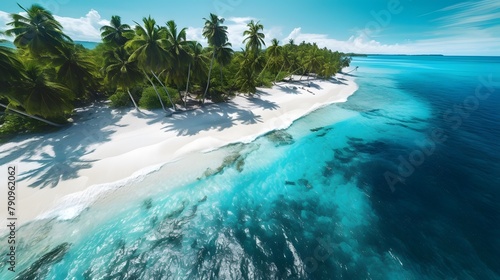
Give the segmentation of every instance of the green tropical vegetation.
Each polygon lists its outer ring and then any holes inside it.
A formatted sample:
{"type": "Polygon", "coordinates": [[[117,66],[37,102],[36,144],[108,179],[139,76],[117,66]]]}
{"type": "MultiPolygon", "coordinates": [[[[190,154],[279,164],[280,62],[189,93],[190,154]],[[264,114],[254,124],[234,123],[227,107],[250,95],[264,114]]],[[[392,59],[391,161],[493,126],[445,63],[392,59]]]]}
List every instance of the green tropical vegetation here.
{"type": "Polygon", "coordinates": [[[178,28],[173,19],[162,24],[149,17],[144,17],[141,22],[134,22],[135,26],[124,25],[119,15],[112,16],[109,24],[101,28],[102,41],[93,51],[75,43],[65,34],[62,26],[49,11],[39,5],[35,4],[28,8],[20,6],[22,14],[12,14],[7,30],[0,31],[3,35],[12,36],[15,49],[0,45],[0,106],[4,111],[0,118],[0,134],[10,134],[22,131],[32,131],[44,126],[65,126],[76,107],[83,107],[99,100],[110,100],[111,106],[151,109],[161,108],[169,113],[207,102],[223,102],[238,93],[254,94],[258,87],[269,87],[293,75],[299,75],[303,79],[328,79],[350,64],[350,56],[319,47],[314,43],[303,42],[298,45],[292,40],[283,45],[276,39],[272,39],[267,47],[265,43],[264,24],[251,20],[243,34],[244,49],[234,51],[228,37],[228,28],[224,24],[224,19],[214,14],[204,19],[203,34],[209,44],[205,47],[199,42],[186,40],[186,28],[178,28]]]}

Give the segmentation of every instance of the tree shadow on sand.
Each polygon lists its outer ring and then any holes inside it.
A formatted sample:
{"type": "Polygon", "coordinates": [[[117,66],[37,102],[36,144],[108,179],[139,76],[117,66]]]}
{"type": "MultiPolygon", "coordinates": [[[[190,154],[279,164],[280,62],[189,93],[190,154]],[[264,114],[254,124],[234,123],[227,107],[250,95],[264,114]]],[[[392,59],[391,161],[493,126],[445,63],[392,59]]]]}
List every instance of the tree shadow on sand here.
{"type": "Polygon", "coordinates": [[[245,125],[254,124],[258,122],[262,122],[261,116],[255,114],[249,110],[239,108],[232,102],[226,102],[228,103],[215,104],[191,111],[185,112],[181,114],[176,114],[164,121],[165,125],[164,128],[168,131],[177,131],[177,136],[190,136],[195,135],[202,131],[216,130],[221,131],[231,127],[238,121],[245,125]]]}
{"type": "Polygon", "coordinates": [[[247,100],[253,104],[260,107],[265,110],[276,110],[281,107],[277,104],[277,103],[259,98],[253,97],[248,97],[247,100]]]}
{"type": "Polygon", "coordinates": [[[293,85],[278,85],[276,86],[280,88],[280,90],[288,94],[302,94],[302,93],[297,86],[293,85]]]}
{"type": "Polygon", "coordinates": [[[61,181],[77,178],[79,170],[91,168],[93,161],[82,158],[92,152],[96,145],[110,141],[112,135],[117,131],[112,128],[123,126],[118,124],[123,114],[118,114],[105,105],[97,103],[77,112],[74,117],[74,124],[59,131],[43,134],[33,134],[15,138],[8,143],[0,146],[0,166],[15,162],[28,163],[21,167],[20,181],[29,180],[35,180],[28,186],[44,188],[48,186],[55,187],[61,181]],[[32,163],[38,164],[36,168],[30,169],[32,163]],[[6,144],[10,145],[20,143],[7,149],[6,144]]]}
{"type": "MultiPolygon", "coordinates": [[[[144,110],[137,111],[139,110],[133,110],[135,111],[131,113],[134,117],[148,120],[146,123],[149,125],[156,123],[161,122],[165,120],[165,117],[172,115],[172,112],[166,112],[161,109],[156,109],[152,110],[144,110]]],[[[171,111],[170,109],[167,110],[171,111]]]]}
{"type": "Polygon", "coordinates": [[[40,155],[41,159],[26,159],[22,161],[29,163],[35,162],[41,167],[24,172],[20,178],[22,180],[32,178],[38,178],[35,182],[29,185],[29,187],[37,187],[44,188],[48,186],[55,187],[61,181],[78,178],[78,172],[79,170],[91,168],[91,163],[96,160],[83,160],[82,157],[90,153],[92,151],[85,152],[84,147],[72,152],[69,147],[58,145],[53,145],[54,156],[44,152],[40,155]]]}

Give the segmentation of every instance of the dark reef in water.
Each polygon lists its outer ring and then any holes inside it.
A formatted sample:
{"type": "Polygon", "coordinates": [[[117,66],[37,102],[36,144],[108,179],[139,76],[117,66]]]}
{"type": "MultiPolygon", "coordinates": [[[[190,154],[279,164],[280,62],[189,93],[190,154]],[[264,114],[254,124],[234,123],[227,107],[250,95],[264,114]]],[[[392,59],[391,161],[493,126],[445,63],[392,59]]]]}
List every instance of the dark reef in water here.
{"type": "Polygon", "coordinates": [[[32,263],[30,267],[22,271],[15,279],[24,280],[39,279],[43,279],[53,265],[61,261],[72,245],[69,243],[62,243],[41,257],[33,263],[32,263]]]}
{"type": "Polygon", "coordinates": [[[266,138],[277,146],[281,146],[290,145],[294,143],[295,142],[293,138],[289,133],[284,130],[277,130],[269,133],[265,135],[266,138]]]}

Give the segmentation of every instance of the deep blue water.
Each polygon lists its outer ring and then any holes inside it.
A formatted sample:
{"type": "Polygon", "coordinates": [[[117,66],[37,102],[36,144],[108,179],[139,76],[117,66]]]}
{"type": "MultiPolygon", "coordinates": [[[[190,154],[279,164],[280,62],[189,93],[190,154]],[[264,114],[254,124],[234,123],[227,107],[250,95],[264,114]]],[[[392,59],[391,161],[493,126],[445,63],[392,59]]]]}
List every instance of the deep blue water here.
{"type": "MultiPolygon", "coordinates": [[[[35,275],[45,279],[500,279],[500,116],[500,58],[476,57],[429,57],[376,56],[355,59],[352,64],[360,69],[350,74],[356,76],[359,90],[344,103],[323,108],[298,121],[285,131],[273,136],[264,136],[249,144],[228,147],[229,156],[223,171],[192,182],[177,182],[168,177],[137,183],[127,202],[103,207],[92,207],[72,221],[46,221],[23,228],[20,269],[25,270],[20,279],[35,275]]],[[[0,266],[0,278],[10,275],[0,266]]]]}

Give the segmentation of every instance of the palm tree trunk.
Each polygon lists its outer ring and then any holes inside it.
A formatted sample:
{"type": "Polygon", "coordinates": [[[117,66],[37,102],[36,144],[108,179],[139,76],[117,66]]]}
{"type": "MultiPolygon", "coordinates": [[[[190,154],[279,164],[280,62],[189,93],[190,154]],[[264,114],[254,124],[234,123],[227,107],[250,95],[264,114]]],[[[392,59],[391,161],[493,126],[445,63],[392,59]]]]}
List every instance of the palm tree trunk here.
{"type": "Polygon", "coordinates": [[[267,60],[269,61],[267,61],[265,66],[261,72],[259,74],[257,78],[257,81],[261,76],[263,72],[264,74],[264,72],[268,66],[268,65],[270,61],[270,59],[267,60]]]}
{"type": "Polygon", "coordinates": [[[277,79],[283,68],[285,64],[284,62],[282,65],[282,66],[279,71],[275,78],[274,83],[275,85],[277,80],[277,79]]]}
{"type": "Polygon", "coordinates": [[[161,96],[160,96],[156,87],[153,82],[149,77],[145,71],[144,74],[147,79],[153,87],[156,93],[163,110],[166,111],[165,107],[162,100],[161,101],[161,96]]]}
{"type": "Polygon", "coordinates": [[[220,64],[220,78],[221,86],[223,83],[223,78],[222,67],[220,64]]]}
{"type": "Polygon", "coordinates": [[[131,93],[130,92],[129,88],[127,88],[127,93],[128,91],[129,96],[133,103],[136,109],[136,110],[140,110],[139,109],[131,93]]]}
{"type": "Polygon", "coordinates": [[[21,111],[11,108],[10,108],[6,105],[0,103],[0,106],[19,114],[36,120],[43,122],[50,125],[58,127],[62,127],[66,125],[64,124],[58,124],[44,119],[36,116],[31,115],[21,111]]]}
{"type": "Polygon", "coordinates": [[[184,101],[184,107],[187,107],[187,95],[189,86],[191,67],[191,63],[189,63],[188,70],[188,74],[186,88],[183,101],[184,101]]]}
{"type": "Polygon", "coordinates": [[[211,71],[212,69],[213,63],[215,56],[215,50],[214,50],[210,65],[209,69],[207,85],[205,91],[203,95],[203,99],[202,104],[206,103],[205,102],[206,94],[208,90],[210,82],[211,71]]]}
{"type": "Polygon", "coordinates": [[[156,79],[158,81],[165,91],[169,100],[169,101],[172,105],[172,108],[175,112],[176,110],[176,109],[175,105],[172,100],[166,87],[161,81],[155,73],[151,70],[151,72],[156,79]]]}

